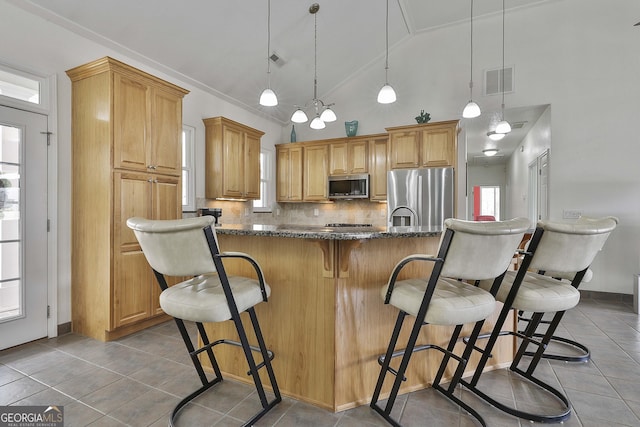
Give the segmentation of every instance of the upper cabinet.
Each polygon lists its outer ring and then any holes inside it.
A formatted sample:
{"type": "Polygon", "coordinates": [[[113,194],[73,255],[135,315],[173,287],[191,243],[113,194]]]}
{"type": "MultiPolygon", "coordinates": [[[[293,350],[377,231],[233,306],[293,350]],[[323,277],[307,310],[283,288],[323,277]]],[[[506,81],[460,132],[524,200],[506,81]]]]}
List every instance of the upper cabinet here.
{"type": "Polygon", "coordinates": [[[303,148],[303,164],[304,168],[303,177],[303,197],[304,201],[324,201],[328,200],[327,187],[328,165],[328,145],[321,143],[317,144],[305,145],[303,148]]]}
{"type": "Polygon", "coordinates": [[[387,201],[387,185],[388,157],[387,153],[388,149],[388,135],[380,135],[376,137],[372,137],[368,140],[369,148],[370,199],[373,201],[387,201]]]}
{"type": "Polygon", "coordinates": [[[387,170],[402,168],[441,167],[456,167],[458,120],[448,121],[388,128],[386,133],[359,136],[351,138],[341,138],[282,144],[276,145],[277,158],[276,169],[276,201],[281,202],[328,202],[327,185],[328,175],[369,174],[370,194],[369,201],[387,201],[387,170]]]}
{"type": "Polygon", "coordinates": [[[182,116],[182,101],[183,93],[170,89],[164,89],[155,82],[144,79],[139,76],[127,72],[113,74],[113,123],[114,167],[125,169],[181,176],[181,146],[175,142],[180,140],[182,116]]]}
{"type": "Polygon", "coordinates": [[[458,120],[399,127],[387,128],[389,135],[389,169],[427,167],[438,167],[451,166],[455,167],[456,161],[458,120]]]}
{"type": "Polygon", "coordinates": [[[351,174],[368,173],[368,140],[359,138],[355,140],[349,138],[330,143],[329,148],[329,175],[351,174]]]}
{"type": "Polygon", "coordinates": [[[223,117],[214,117],[203,120],[205,125],[205,162],[206,166],[205,177],[205,197],[209,199],[223,198],[228,199],[260,199],[260,139],[265,133],[223,117]]]}
{"type": "Polygon", "coordinates": [[[276,146],[276,200],[279,202],[301,202],[303,197],[302,192],[302,184],[303,178],[302,173],[303,157],[302,153],[303,149],[301,144],[284,144],[276,146]]]}

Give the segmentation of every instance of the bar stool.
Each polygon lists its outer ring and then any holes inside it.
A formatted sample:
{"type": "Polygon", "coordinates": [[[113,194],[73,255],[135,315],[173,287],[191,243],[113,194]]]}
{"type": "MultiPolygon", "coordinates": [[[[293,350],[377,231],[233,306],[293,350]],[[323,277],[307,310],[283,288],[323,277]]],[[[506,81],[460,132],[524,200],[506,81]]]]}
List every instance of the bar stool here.
{"type": "MultiPolygon", "coordinates": [[[[571,339],[564,337],[553,335],[550,338],[550,343],[553,342],[570,349],[576,354],[569,354],[551,353],[547,347],[540,358],[569,362],[587,362],[590,358],[590,351],[588,347],[583,344],[571,339]]],[[[575,276],[575,272],[571,273],[566,273],[552,272],[548,271],[544,272],[538,271],[538,273],[559,280],[564,279],[570,281],[575,276]]],[[[518,314],[518,321],[527,324],[531,321],[531,317],[523,311],[519,309],[518,314]]],[[[592,270],[588,269],[580,283],[589,283],[593,276],[592,270]]],[[[541,328],[532,335],[536,338],[544,338],[544,332],[541,328]]],[[[540,320],[540,326],[544,325],[548,325],[552,322],[544,317],[540,320]]],[[[525,351],[524,356],[533,356],[536,354],[531,351],[525,351]]],[[[517,331],[524,334],[524,330],[520,329],[517,331]]]]}
{"type": "Polygon", "coordinates": [[[162,291],[160,298],[160,306],[166,313],[174,318],[202,384],[200,388],[181,400],[171,413],[169,427],[173,426],[179,411],[186,405],[209,388],[224,380],[212,349],[221,343],[242,347],[248,366],[248,372],[253,378],[262,409],[244,425],[251,425],[282,400],[271,364],[274,354],[266,348],[255,311],[254,306],[261,302],[266,302],[270,294],[270,287],[266,284],[259,264],[247,254],[236,252],[220,253],[213,226],[214,218],[209,216],[177,220],[151,220],[140,218],[129,218],[126,225],[133,230],[145,256],[152,268],[162,291]],[[224,339],[210,342],[203,326],[204,322],[220,322],[232,319],[235,325],[240,341],[224,339]],[[251,264],[256,273],[257,279],[243,277],[227,276],[222,262],[223,258],[239,258],[251,264]],[[248,312],[257,341],[257,346],[250,345],[240,315],[244,311],[248,312]],[[195,322],[203,345],[196,349],[185,327],[184,321],[195,322]],[[267,372],[275,398],[268,401],[259,372],[264,367],[267,372]],[[213,379],[209,380],[198,357],[207,354],[215,375],[213,379]],[[187,276],[192,278],[169,287],[164,276],[187,276]],[[256,363],[252,352],[261,353],[262,362],[256,363]]]}
{"type": "Polygon", "coordinates": [[[411,356],[415,352],[430,349],[436,349],[445,355],[433,382],[432,386],[446,397],[465,409],[485,427],[485,422],[475,410],[454,395],[455,388],[460,380],[472,349],[468,349],[459,357],[453,351],[464,323],[476,323],[471,340],[478,336],[481,326],[479,322],[493,313],[496,299],[488,292],[461,280],[473,281],[487,279],[499,285],[525,232],[530,226],[530,221],[521,217],[513,220],[493,222],[475,222],[447,219],[437,256],[418,254],[408,256],[401,260],[392,271],[388,284],[382,288],[382,296],[385,304],[391,304],[400,310],[386,353],[379,358],[381,369],[370,406],[395,427],[401,425],[390,416],[411,356]],[[416,345],[421,327],[428,324],[455,326],[447,348],[443,348],[435,344],[416,345]],[[433,269],[429,278],[397,280],[402,269],[408,264],[415,261],[433,262],[433,269]],[[415,318],[405,349],[395,350],[403,323],[408,314],[415,318]],[[396,376],[384,409],[377,404],[387,372],[396,376]],[[441,387],[440,383],[448,362],[452,358],[459,363],[448,388],[441,387]],[[398,370],[390,367],[391,359],[402,356],[398,370]]]}
{"type": "Polygon", "coordinates": [[[518,272],[508,271],[500,287],[488,281],[481,281],[479,286],[495,295],[496,300],[504,304],[491,335],[480,337],[488,339],[484,350],[475,346],[474,337],[465,340],[468,346],[481,353],[481,358],[470,381],[461,378],[460,383],[493,406],[511,415],[536,422],[562,422],[570,416],[571,406],[566,396],[549,384],[533,375],[544,352],[566,310],[578,305],[580,295],[577,289],[585,276],[591,263],[617,225],[618,220],[612,216],[598,219],[585,218],[576,223],[564,223],[545,221],[539,221],[518,272]],[[513,408],[491,397],[477,387],[480,377],[498,337],[505,335],[515,335],[523,340],[509,369],[539,387],[542,391],[556,397],[563,407],[558,414],[536,414],[513,408]],[[523,333],[500,330],[512,309],[533,313],[523,333]],[[555,313],[542,338],[538,339],[535,335],[545,313],[555,313]],[[518,366],[531,344],[536,348],[526,368],[522,369],[518,366]],[[553,271],[555,275],[571,276],[571,280],[559,280],[543,274],[533,273],[527,270],[544,272],[553,271]]]}

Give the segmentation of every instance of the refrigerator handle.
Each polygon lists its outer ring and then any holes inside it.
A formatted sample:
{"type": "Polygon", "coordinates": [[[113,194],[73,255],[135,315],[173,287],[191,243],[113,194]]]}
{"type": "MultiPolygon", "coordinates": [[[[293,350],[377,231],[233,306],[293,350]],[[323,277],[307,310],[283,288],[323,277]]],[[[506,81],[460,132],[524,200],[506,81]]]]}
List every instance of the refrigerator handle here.
{"type": "Polygon", "coordinates": [[[423,218],[423,214],[422,210],[423,206],[423,176],[418,174],[418,191],[416,211],[417,211],[416,222],[415,226],[422,226],[423,218]]]}

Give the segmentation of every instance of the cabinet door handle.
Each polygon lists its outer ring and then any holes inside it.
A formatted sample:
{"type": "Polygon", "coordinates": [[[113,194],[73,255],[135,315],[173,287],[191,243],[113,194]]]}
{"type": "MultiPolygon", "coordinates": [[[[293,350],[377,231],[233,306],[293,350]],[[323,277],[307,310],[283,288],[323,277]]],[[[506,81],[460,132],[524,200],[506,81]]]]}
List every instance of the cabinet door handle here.
{"type": "Polygon", "coordinates": [[[149,165],[148,164],[147,169],[155,170],[157,169],[157,165],[149,165]]]}

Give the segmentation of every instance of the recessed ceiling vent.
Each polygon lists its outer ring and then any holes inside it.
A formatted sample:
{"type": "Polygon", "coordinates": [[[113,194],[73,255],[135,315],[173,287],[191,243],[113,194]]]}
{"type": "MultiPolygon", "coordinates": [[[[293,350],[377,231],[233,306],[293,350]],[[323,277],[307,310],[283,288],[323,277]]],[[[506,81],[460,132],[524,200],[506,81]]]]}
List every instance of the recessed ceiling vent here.
{"type": "Polygon", "coordinates": [[[528,122],[526,121],[522,121],[520,122],[512,122],[510,123],[512,130],[515,129],[520,129],[524,127],[528,122]]]}
{"type": "MultiPolygon", "coordinates": [[[[484,89],[484,95],[495,95],[502,94],[502,84],[503,80],[502,76],[503,68],[496,68],[498,69],[485,70],[484,89]]],[[[513,66],[504,68],[504,92],[509,93],[514,91],[514,70],[513,66]]]]}
{"type": "Polygon", "coordinates": [[[269,57],[270,60],[275,64],[279,66],[280,66],[284,65],[285,61],[275,52],[272,52],[272,53],[269,57]]]}

